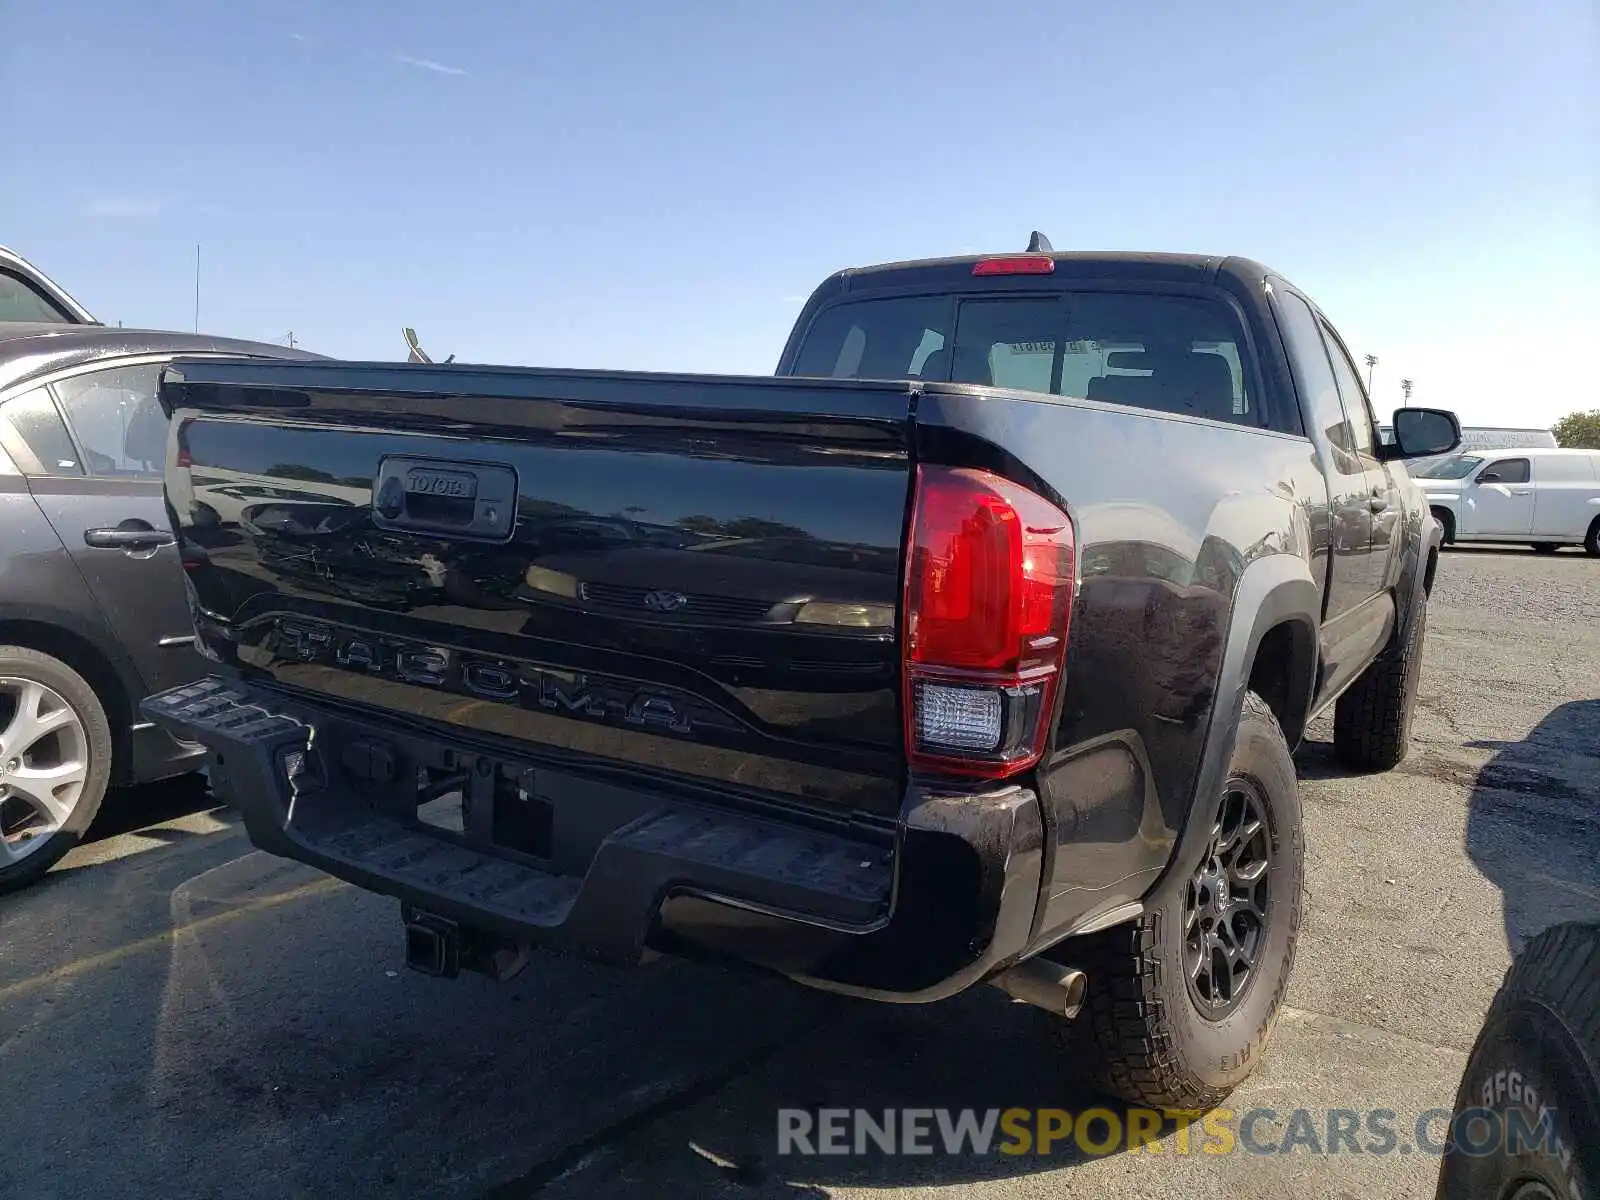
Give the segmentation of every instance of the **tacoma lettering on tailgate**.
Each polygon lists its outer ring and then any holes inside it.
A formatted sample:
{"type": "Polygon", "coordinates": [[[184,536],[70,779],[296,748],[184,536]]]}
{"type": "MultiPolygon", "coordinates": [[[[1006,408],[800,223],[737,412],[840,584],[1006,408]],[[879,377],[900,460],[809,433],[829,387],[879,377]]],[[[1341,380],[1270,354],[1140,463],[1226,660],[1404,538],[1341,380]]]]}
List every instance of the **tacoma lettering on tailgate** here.
{"type": "Polygon", "coordinates": [[[667,688],[645,687],[621,679],[542,667],[359,633],[345,633],[330,625],[279,620],[272,635],[277,656],[291,661],[314,662],[469,696],[598,721],[617,722],[683,735],[708,726],[736,731],[740,724],[719,709],[667,688]]]}

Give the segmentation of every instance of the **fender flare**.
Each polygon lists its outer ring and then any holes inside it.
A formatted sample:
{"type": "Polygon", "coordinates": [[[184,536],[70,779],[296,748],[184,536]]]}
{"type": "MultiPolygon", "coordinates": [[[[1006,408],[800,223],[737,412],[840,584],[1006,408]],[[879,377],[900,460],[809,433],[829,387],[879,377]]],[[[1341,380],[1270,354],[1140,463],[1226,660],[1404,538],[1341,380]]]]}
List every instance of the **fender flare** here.
{"type": "Polygon", "coordinates": [[[1255,560],[1246,567],[1235,590],[1226,644],[1199,767],[1175,847],[1162,874],[1145,894],[1146,909],[1176,881],[1184,881],[1203,853],[1210,836],[1210,821],[1203,814],[1219,791],[1235,739],[1252,670],[1261,642],[1269,630],[1287,621],[1301,625],[1309,639],[1311,659],[1304,684],[1289,700],[1303,718],[1308,715],[1316,685],[1322,595],[1306,562],[1295,554],[1282,553],[1255,560]]]}
{"type": "MultiPolygon", "coordinates": [[[[112,629],[103,620],[95,620],[62,608],[39,603],[0,603],[0,629],[12,622],[48,627],[59,631],[86,645],[105,662],[124,693],[127,709],[120,717],[137,721],[137,706],[143,695],[144,682],[136,667],[112,629]]],[[[108,711],[114,730],[120,726],[119,716],[108,711]]]]}
{"type": "Polygon", "coordinates": [[[1440,553],[1443,545],[1443,527],[1433,516],[1431,508],[1425,507],[1422,513],[1421,529],[1416,552],[1406,556],[1395,591],[1397,598],[1403,596],[1407,598],[1406,608],[1397,614],[1395,644],[1407,633],[1412,623],[1427,604],[1428,562],[1440,553]]]}

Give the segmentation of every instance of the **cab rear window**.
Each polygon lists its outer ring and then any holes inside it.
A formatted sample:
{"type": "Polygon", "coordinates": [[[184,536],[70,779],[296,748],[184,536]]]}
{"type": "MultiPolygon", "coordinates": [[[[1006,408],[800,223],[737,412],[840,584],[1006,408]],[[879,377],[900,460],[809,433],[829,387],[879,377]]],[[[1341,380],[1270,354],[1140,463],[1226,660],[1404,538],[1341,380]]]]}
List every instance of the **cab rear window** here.
{"type": "Polygon", "coordinates": [[[1227,305],[1200,297],[1085,292],[1064,294],[996,297],[898,297],[848,302],[825,309],[811,322],[796,357],[793,374],[837,378],[915,379],[970,383],[1073,397],[1243,424],[1264,425],[1237,320],[1227,305]]]}

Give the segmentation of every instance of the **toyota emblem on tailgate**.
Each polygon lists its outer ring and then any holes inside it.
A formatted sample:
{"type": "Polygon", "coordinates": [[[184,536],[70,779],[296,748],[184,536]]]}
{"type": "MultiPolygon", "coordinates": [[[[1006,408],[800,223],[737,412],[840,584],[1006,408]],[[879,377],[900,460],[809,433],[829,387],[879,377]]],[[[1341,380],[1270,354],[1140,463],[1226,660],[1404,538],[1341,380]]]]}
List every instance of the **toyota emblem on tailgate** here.
{"type": "Polygon", "coordinates": [[[679,611],[688,605],[688,597],[682,593],[664,590],[657,590],[646,593],[643,602],[646,608],[656,612],[666,613],[679,611]]]}

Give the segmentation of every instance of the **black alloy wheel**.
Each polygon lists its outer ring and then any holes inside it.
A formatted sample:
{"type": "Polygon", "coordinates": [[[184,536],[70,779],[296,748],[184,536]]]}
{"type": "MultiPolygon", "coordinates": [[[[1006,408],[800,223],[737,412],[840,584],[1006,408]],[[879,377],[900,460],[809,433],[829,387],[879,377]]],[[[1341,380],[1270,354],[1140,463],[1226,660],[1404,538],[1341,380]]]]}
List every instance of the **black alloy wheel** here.
{"type": "Polygon", "coordinates": [[[1266,805],[1255,783],[1235,776],[1226,786],[1206,854],[1188,884],[1184,910],[1184,963],[1190,995],[1199,1013],[1209,1021],[1221,1020],[1236,1008],[1254,977],[1269,918],[1269,877],[1271,837],[1265,817],[1266,805]]]}

